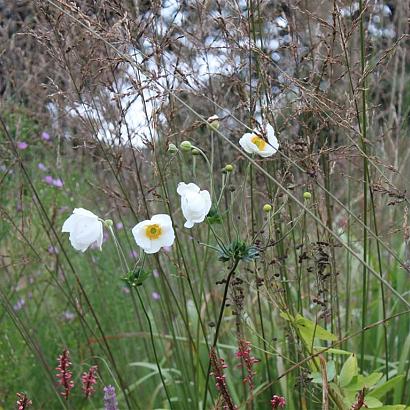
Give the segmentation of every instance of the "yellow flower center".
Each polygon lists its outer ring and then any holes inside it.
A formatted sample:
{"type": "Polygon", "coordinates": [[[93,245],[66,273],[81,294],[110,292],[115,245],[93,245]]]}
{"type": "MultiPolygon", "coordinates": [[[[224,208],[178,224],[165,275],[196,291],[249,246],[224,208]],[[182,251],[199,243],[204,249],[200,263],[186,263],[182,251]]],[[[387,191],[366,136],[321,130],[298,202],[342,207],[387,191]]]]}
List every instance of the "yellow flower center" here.
{"type": "Polygon", "coordinates": [[[146,225],[145,232],[146,236],[150,239],[152,240],[154,239],[158,239],[162,232],[160,225],[156,224],[152,224],[147,226],[146,225]]]}
{"type": "Polygon", "coordinates": [[[256,135],[253,135],[251,139],[251,142],[256,145],[259,150],[262,151],[264,150],[267,144],[265,140],[262,138],[256,135]]]}

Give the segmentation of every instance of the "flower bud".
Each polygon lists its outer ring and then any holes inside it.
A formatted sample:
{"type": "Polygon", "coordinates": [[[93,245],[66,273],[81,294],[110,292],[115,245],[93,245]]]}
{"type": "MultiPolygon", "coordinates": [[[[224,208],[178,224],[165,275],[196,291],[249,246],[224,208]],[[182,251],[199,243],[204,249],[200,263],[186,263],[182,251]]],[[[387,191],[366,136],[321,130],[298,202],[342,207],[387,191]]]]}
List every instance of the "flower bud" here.
{"type": "Polygon", "coordinates": [[[229,173],[233,171],[234,169],[233,165],[231,164],[227,164],[224,169],[225,171],[229,173]]]}
{"type": "Polygon", "coordinates": [[[191,150],[192,149],[192,145],[190,141],[183,141],[180,145],[180,147],[182,150],[187,152],[191,150]]]}
{"type": "Polygon", "coordinates": [[[191,152],[193,156],[194,154],[195,156],[200,155],[200,151],[198,149],[194,148],[193,148],[191,152]]]}
{"type": "Polygon", "coordinates": [[[270,213],[268,212],[272,211],[272,206],[269,204],[265,204],[263,207],[263,211],[267,213],[270,213]]]}
{"type": "Polygon", "coordinates": [[[106,219],[108,220],[104,220],[104,225],[108,228],[114,227],[113,226],[113,221],[110,219],[106,219]]]}
{"type": "Polygon", "coordinates": [[[168,152],[173,153],[179,152],[178,151],[178,149],[176,145],[172,143],[171,142],[168,146],[168,152]]]}
{"type": "Polygon", "coordinates": [[[312,194],[310,192],[306,191],[305,193],[304,191],[303,198],[306,200],[310,200],[312,196],[312,194]]]}
{"type": "Polygon", "coordinates": [[[218,130],[220,126],[220,123],[219,118],[217,115],[213,115],[207,119],[208,124],[208,128],[212,131],[213,130],[218,130]]]}

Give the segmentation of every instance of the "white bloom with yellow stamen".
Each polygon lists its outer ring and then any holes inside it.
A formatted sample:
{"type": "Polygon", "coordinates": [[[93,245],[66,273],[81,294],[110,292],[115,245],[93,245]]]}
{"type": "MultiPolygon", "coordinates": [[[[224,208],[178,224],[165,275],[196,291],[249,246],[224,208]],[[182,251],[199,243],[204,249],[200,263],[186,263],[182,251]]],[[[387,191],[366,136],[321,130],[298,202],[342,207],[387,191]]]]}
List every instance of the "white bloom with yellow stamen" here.
{"type": "Polygon", "coordinates": [[[187,184],[183,182],[179,182],[177,189],[177,193],[181,196],[181,208],[186,221],[184,225],[187,228],[192,228],[194,224],[203,222],[210,210],[212,203],[209,192],[205,190],[201,190],[196,184],[192,183],[187,184]]]}
{"type": "Polygon", "coordinates": [[[257,154],[263,157],[267,157],[271,156],[276,153],[279,147],[279,143],[275,135],[275,132],[273,128],[270,124],[266,124],[266,140],[256,129],[254,132],[245,134],[240,138],[239,143],[244,150],[249,154],[257,154]]]}
{"type": "Polygon", "coordinates": [[[62,232],[66,232],[70,233],[69,239],[73,247],[77,250],[84,252],[92,245],[95,243],[100,250],[103,242],[103,224],[99,217],[90,211],[82,208],[75,208],[72,215],[65,221],[62,227],[62,232]]]}
{"type": "Polygon", "coordinates": [[[152,254],[158,252],[163,247],[168,247],[172,245],[175,239],[175,235],[170,216],[166,214],[158,214],[153,216],[150,220],[146,220],[139,223],[132,229],[132,233],[137,244],[139,246],[143,249],[145,253],[152,254]]]}

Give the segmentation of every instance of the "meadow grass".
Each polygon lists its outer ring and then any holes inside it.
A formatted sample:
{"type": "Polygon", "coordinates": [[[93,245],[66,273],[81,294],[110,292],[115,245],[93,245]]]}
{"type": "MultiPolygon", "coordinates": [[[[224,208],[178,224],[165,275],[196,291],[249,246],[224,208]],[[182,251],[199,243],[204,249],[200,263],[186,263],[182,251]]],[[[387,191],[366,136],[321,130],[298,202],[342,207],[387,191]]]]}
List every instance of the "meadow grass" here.
{"type": "MultiPolygon", "coordinates": [[[[407,143],[409,102],[408,71],[402,38],[388,45],[369,39],[368,19],[370,4],[358,2],[358,15],[347,21],[334,2],[331,24],[295,4],[293,18],[306,21],[305,35],[310,42],[306,65],[299,63],[291,74],[266,55],[263,44],[270,39],[264,24],[269,8],[260,1],[248,1],[246,11],[236,16],[244,32],[236,34],[246,45],[235,43],[235,35],[222,31],[242,61],[231,86],[210,75],[200,92],[178,71],[171,72],[161,41],[173,41],[172,28],[157,38],[159,21],[153,14],[143,31],[158,54],[135,56],[132,32],[135,22],[122,13],[124,28],[115,32],[101,16],[93,20],[85,11],[65,2],[47,0],[41,27],[47,29],[48,51],[62,64],[55,81],[48,84],[50,94],[64,86],[57,82],[63,72],[68,80],[60,105],[58,122],[49,123],[20,102],[10,99],[1,103],[0,251],[1,255],[0,368],[0,404],[5,410],[15,406],[17,392],[26,393],[35,409],[100,409],[104,407],[104,386],[114,385],[120,409],[278,409],[284,398],[287,409],[358,409],[362,408],[405,409],[410,405],[409,239],[407,181],[409,154],[407,143]],[[79,207],[90,210],[105,221],[102,250],[92,248],[83,253],[75,250],[61,230],[65,220],[79,207]],[[117,87],[121,77],[132,79],[127,90],[142,101],[141,113],[149,126],[143,148],[134,147],[127,109],[119,97],[115,113],[118,135],[107,138],[110,105],[105,99],[107,90],[126,94],[117,87]],[[139,222],[164,213],[170,215],[176,238],[172,246],[148,255],[136,243],[130,230],[139,222]],[[212,207],[204,222],[185,229],[177,185],[192,182],[211,193],[212,207]],[[240,136],[253,130],[257,123],[274,125],[280,149],[267,159],[244,151],[238,143],[240,136]],[[69,350],[74,386],[66,401],[56,377],[57,359],[65,349],[69,350]],[[98,366],[96,391],[87,399],[81,389],[81,376],[93,365],[98,366]],[[101,53],[96,60],[73,41],[71,54],[66,53],[72,30],[82,33],[84,43],[101,53]],[[312,26],[319,24],[327,38],[317,47],[312,26]],[[284,78],[280,99],[271,89],[279,74],[284,78]],[[74,106],[75,118],[69,118],[65,109],[74,106]],[[102,56],[119,64],[108,68],[102,56]],[[392,89],[390,95],[382,81],[388,81],[392,89]],[[206,121],[217,112],[218,122],[206,121]],[[326,79],[332,86],[320,89],[326,79]],[[159,71],[153,73],[152,57],[159,71]]],[[[209,9],[192,8],[191,24],[205,32],[209,9]]],[[[292,46],[284,48],[291,62],[292,46]]],[[[401,21],[396,14],[395,27],[399,31],[401,21]]],[[[204,52],[209,67],[210,50],[204,52]]]]}

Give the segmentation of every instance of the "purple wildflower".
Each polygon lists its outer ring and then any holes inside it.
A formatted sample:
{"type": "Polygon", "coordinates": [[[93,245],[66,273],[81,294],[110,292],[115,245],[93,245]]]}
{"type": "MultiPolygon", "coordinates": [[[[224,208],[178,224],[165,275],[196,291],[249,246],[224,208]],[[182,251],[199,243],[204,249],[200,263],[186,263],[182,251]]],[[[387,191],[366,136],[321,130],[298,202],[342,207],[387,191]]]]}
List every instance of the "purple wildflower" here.
{"type": "Polygon", "coordinates": [[[19,141],[21,142],[17,142],[17,148],[20,150],[24,150],[28,148],[28,143],[27,143],[23,141],[19,141]]]}
{"type": "Polygon", "coordinates": [[[95,391],[94,385],[97,383],[96,377],[98,376],[96,375],[98,367],[97,366],[93,366],[87,371],[89,372],[84,372],[81,378],[82,382],[82,387],[85,397],[88,398],[92,395],[95,391]]]}
{"type": "Polygon", "coordinates": [[[23,393],[17,393],[17,397],[18,399],[16,403],[17,409],[18,410],[25,410],[32,405],[32,401],[28,399],[27,395],[23,393]]]}
{"type": "Polygon", "coordinates": [[[63,318],[65,321],[69,321],[74,320],[76,316],[73,312],[69,311],[64,311],[63,314],[63,318]]]}
{"type": "Polygon", "coordinates": [[[52,185],[53,183],[53,177],[49,175],[48,175],[44,177],[43,180],[43,181],[49,185],[52,185]]]}
{"type": "Polygon", "coordinates": [[[59,393],[67,400],[71,390],[74,387],[74,383],[72,379],[72,373],[69,369],[71,363],[68,349],[64,349],[63,353],[58,357],[58,365],[56,369],[59,373],[56,376],[58,380],[58,384],[64,388],[64,392],[59,393]]]}
{"type": "Polygon", "coordinates": [[[122,222],[118,222],[117,224],[116,222],[116,229],[119,230],[123,229],[123,223],[122,222]]]}
{"type": "Polygon", "coordinates": [[[41,137],[41,139],[45,141],[49,141],[51,139],[50,135],[46,132],[44,132],[46,131],[42,132],[41,137]]]}
{"type": "Polygon", "coordinates": [[[47,166],[46,168],[45,164],[41,163],[38,164],[38,169],[42,171],[47,171],[47,166]]]}
{"type": "Polygon", "coordinates": [[[132,258],[137,259],[138,257],[138,252],[134,250],[130,251],[129,254],[130,258],[132,258]]]}
{"type": "Polygon", "coordinates": [[[152,299],[156,301],[160,299],[160,294],[158,292],[154,291],[151,295],[152,299]]]}
{"type": "Polygon", "coordinates": [[[168,253],[171,252],[172,248],[171,246],[163,246],[162,248],[164,252],[168,253]]]}
{"type": "Polygon", "coordinates": [[[119,410],[118,406],[118,402],[116,396],[115,388],[113,386],[109,385],[109,386],[104,387],[104,410],[119,410]]]}
{"type": "Polygon", "coordinates": [[[52,180],[52,185],[58,188],[62,188],[64,184],[62,180],[59,178],[57,178],[52,180]]]}
{"type": "Polygon", "coordinates": [[[25,303],[26,303],[24,298],[20,298],[13,306],[13,310],[17,312],[18,311],[22,309],[25,305],[25,303]]]}
{"type": "Polygon", "coordinates": [[[48,253],[54,255],[58,254],[59,252],[57,247],[51,245],[49,246],[48,247],[48,253]]]}
{"type": "Polygon", "coordinates": [[[157,269],[153,269],[153,273],[152,271],[154,277],[157,278],[159,278],[160,275],[158,270],[157,269]]]}

